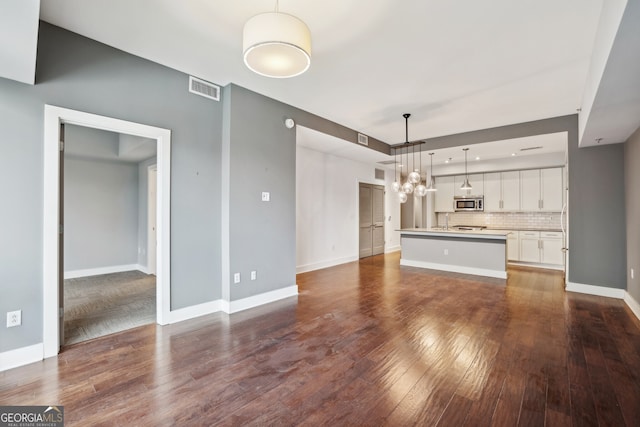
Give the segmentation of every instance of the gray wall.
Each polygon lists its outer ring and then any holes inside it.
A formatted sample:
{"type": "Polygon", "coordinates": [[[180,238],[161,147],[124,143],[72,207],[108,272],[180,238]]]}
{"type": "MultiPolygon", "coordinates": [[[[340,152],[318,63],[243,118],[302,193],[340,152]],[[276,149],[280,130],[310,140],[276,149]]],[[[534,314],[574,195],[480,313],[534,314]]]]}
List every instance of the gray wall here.
{"type": "Polygon", "coordinates": [[[577,141],[569,141],[569,273],[568,280],[574,283],[624,289],[626,285],[626,237],[625,214],[624,173],[624,145],[616,144],[585,148],[578,148],[577,141]]]}
{"type": "Polygon", "coordinates": [[[173,309],[220,299],[220,159],[222,116],[222,104],[189,93],[187,75],[125,53],[45,23],[41,22],[38,49],[36,86],[27,85],[0,78],[0,196],[4,202],[0,216],[0,313],[22,308],[23,326],[14,328],[0,328],[0,352],[18,348],[42,342],[42,284],[43,112],[45,103],[170,129],[172,133],[171,222],[172,227],[171,304],[173,309]]]}
{"type": "Polygon", "coordinates": [[[64,171],[64,222],[65,226],[64,241],[64,271],[68,271],[137,264],[138,230],[138,164],[76,158],[65,158],[64,171]]]}
{"type": "Polygon", "coordinates": [[[626,207],[627,251],[627,266],[634,269],[634,279],[631,279],[630,273],[627,277],[627,291],[634,298],[636,302],[640,302],[640,194],[640,127],[629,139],[625,144],[624,156],[625,160],[625,185],[626,207]]]}
{"type": "Polygon", "coordinates": [[[230,100],[229,113],[225,120],[229,119],[230,140],[229,163],[230,167],[229,233],[230,276],[239,271],[243,281],[239,284],[231,284],[230,295],[231,301],[289,286],[295,285],[296,261],[295,246],[296,226],[295,183],[295,130],[284,127],[283,118],[293,112],[292,107],[231,84],[228,94],[230,100]],[[261,191],[270,191],[271,202],[261,202],[261,191]],[[249,278],[251,270],[256,270],[258,279],[250,282],[249,278]]]}

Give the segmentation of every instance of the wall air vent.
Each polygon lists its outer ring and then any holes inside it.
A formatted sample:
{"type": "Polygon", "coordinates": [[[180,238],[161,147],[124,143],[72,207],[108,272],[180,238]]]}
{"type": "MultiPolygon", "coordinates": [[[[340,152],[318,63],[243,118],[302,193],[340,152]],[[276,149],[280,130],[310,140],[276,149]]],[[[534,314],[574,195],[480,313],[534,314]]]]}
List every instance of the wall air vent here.
{"type": "Polygon", "coordinates": [[[544,148],[541,146],[537,146],[533,147],[529,147],[520,149],[520,151],[527,151],[540,149],[544,148]]]}
{"type": "Polygon", "coordinates": [[[368,136],[364,135],[365,134],[358,133],[358,138],[357,142],[362,145],[368,146],[368,136]]]}
{"type": "Polygon", "coordinates": [[[220,87],[209,82],[190,76],[189,79],[189,92],[217,101],[221,100],[220,99],[220,87]]]}
{"type": "Polygon", "coordinates": [[[382,180],[386,179],[385,178],[385,174],[384,170],[375,168],[375,179],[382,180]]]}

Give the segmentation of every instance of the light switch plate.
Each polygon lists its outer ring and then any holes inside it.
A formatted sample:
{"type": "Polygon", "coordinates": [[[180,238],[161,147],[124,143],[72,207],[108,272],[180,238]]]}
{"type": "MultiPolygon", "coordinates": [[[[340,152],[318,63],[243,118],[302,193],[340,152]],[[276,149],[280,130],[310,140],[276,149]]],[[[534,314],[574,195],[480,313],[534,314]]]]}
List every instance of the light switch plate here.
{"type": "Polygon", "coordinates": [[[250,276],[250,281],[251,279],[253,281],[257,279],[257,271],[251,271],[250,276]]]}
{"type": "Polygon", "coordinates": [[[268,192],[262,192],[262,201],[266,202],[270,201],[270,193],[268,192]]]}

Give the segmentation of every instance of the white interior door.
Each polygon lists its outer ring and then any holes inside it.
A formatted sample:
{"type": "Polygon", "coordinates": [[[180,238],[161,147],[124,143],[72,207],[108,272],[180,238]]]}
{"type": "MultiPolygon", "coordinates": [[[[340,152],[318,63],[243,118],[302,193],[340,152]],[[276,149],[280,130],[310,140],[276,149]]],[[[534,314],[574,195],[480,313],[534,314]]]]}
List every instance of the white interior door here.
{"type": "Polygon", "coordinates": [[[153,165],[148,167],[148,210],[147,251],[147,266],[148,274],[156,274],[156,263],[157,257],[156,253],[157,243],[157,166],[153,165]]]}

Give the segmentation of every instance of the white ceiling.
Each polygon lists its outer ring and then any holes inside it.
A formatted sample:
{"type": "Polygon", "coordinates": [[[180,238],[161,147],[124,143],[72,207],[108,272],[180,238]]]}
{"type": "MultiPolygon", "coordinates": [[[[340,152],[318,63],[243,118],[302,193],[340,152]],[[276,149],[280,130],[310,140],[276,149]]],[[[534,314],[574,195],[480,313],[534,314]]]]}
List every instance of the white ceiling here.
{"type": "Polygon", "coordinates": [[[313,59],[310,71],[293,79],[270,79],[253,74],[241,63],[242,26],[251,16],[274,9],[275,0],[230,1],[214,0],[91,0],[0,0],[0,77],[34,84],[39,15],[41,19],[133,54],[221,85],[234,83],[334,121],[392,145],[404,141],[403,112],[412,113],[409,133],[411,141],[574,113],[580,108],[580,146],[622,142],[640,126],[640,24],[640,1],[567,0],[502,0],[441,2],[433,0],[410,0],[400,3],[389,0],[373,2],[362,0],[313,2],[297,0],[281,0],[280,11],[301,17],[312,31],[313,59]]]}
{"type": "Polygon", "coordinates": [[[404,141],[404,112],[412,113],[408,135],[413,140],[575,113],[581,102],[603,0],[461,0],[453,2],[426,0],[395,1],[391,0],[328,0],[322,1],[280,0],[280,10],[297,16],[307,23],[312,33],[312,65],[307,73],[293,79],[271,79],[259,76],[247,70],[242,61],[242,30],[244,22],[253,15],[274,9],[275,0],[232,1],[214,0],[91,0],[48,0],[41,3],[41,19],[131,53],[222,85],[232,82],[334,121],[391,144],[404,141]]]}

